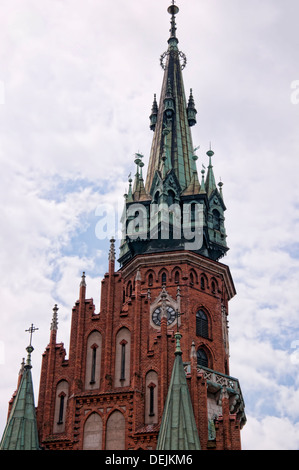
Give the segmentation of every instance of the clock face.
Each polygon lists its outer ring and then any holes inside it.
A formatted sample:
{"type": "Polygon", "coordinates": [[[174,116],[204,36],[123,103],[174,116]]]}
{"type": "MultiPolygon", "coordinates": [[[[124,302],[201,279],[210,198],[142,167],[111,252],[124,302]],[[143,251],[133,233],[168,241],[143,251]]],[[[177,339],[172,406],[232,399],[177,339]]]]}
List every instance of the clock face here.
{"type": "MultiPolygon", "coordinates": [[[[170,306],[168,306],[166,307],[167,319],[167,325],[168,325],[172,324],[175,320],[176,316],[175,310],[170,306]]],[[[161,314],[162,312],[161,307],[157,307],[154,311],[152,315],[152,319],[155,324],[159,326],[161,325],[161,314]]]]}

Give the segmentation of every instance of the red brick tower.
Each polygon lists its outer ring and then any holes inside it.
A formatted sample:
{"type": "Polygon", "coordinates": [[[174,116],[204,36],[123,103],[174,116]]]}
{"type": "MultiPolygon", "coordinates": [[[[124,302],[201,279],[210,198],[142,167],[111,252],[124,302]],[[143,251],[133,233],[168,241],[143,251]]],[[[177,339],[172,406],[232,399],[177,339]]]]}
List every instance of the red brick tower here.
{"type": "Polygon", "coordinates": [[[186,64],[186,57],[178,48],[175,18],[179,8],[173,3],[168,10],[171,15],[171,33],[168,43],[168,50],[160,57],[164,74],[159,107],[155,97],[150,120],[150,127],[154,135],[145,185],[142,174],[142,155],[136,153],[137,170],[133,187],[130,179],[123,215],[123,236],[120,247],[119,270],[115,271],[115,241],[111,240],[108,271],[102,282],[100,313],[96,312],[93,300],[86,297],[85,273],[80,284],[79,299],[73,308],[68,360],[63,344],[56,343],[58,307],[54,306],[50,340],[43,356],[37,414],[40,444],[44,449],[151,449],[155,450],[175,358],[176,334],[178,328],[181,336],[180,348],[201,449],[236,450],[241,449],[240,430],[246,420],[242,395],[238,380],[229,375],[228,302],[236,294],[229,267],[218,261],[227,251],[224,217],[225,206],[222,191],[222,182],[216,187],[212,163],[213,151],[208,151],[209,163],[207,174],[203,171],[199,182],[190,128],[197,122],[192,90],[188,103],[185,96],[182,70],[186,64]]]}

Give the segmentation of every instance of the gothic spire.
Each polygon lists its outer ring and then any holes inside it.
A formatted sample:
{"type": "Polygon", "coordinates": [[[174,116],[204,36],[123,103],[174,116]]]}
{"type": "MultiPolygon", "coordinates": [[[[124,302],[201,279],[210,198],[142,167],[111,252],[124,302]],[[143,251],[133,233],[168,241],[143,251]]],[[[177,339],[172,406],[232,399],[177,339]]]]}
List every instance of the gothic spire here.
{"type": "Polygon", "coordinates": [[[31,354],[34,349],[32,345],[32,333],[38,329],[32,325],[27,331],[30,332],[30,343],[26,350],[28,354],[27,359],[13,404],[7,422],[0,445],[0,450],[39,450],[39,443],[35,408],[33,386],[31,370],[31,354]]]}
{"type": "Polygon", "coordinates": [[[183,363],[182,358],[182,353],[180,345],[181,334],[178,331],[175,335],[176,343],[175,357],[169,389],[164,408],[157,444],[157,450],[200,450],[201,448],[190,395],[183,363]]]}
{"type": "Polygon", "coordinates": [[[180,185],[181,191],[185,190],[189,185],[196,167],[193,157],[193,147],[190,126],[196,124],[195,116],[196,112],[192,93],[191,91],[188,107],[185,92],[182,71],[186,64],[186,56],[178,48],[178,39],[176,33],[176,29],[175,15],[179,12],[179,8],[174,3],[167,9],[171,16],[170,38],[168,40],[168,50],[161,57],[161,65],[164,70],[164,75],[161,92],[159,106],[153,106],[153,110],[150,117],[151,123],[151,127],[154,132],[145,188],[147,193],[153,196],[153,181],[156,172],[160,170],[164,153],[167,146],[168,157],[164,164],[165,175],[171,170],[173,170],[180,185]]]}
{"type": "Polygon", "coordinates": [[[53,309],[53,314],[52,321],[50,329],[51,331],[54,330],[56,331],[58,328],[58,311],[59,309],[56,303],[53,309]]]}

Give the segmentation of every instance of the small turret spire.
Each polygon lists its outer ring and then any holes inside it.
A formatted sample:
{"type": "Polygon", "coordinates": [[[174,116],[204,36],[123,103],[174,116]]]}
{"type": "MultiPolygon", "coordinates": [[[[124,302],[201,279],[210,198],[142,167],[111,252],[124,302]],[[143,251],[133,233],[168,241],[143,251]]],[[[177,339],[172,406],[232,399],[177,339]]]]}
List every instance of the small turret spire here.
{"type": "Polygon", "coordinates": [[[209,163],[206,181],[206,189],[208,196],[216,189],[216,185],[213,168],[212,162],[212,158],[214,154],[215,153],[211,150],[211,146],[210,145],[210,149],[207,153],[208,158],[209,156],[209,163]]]}
{"type": "Polygon", "coordinates": [[[196,117],[197,111],[195,107],[195,104],[193,96],[192,89],[190,89],[190,93],[187,110],[187,114],[188,122],[190,127],[194,126],[196,123],[196,117]]]}
{"type": "Polygon", "coordinates": [[[155,131],[157,121],[158,111],[158,105],[156,99],[156,94],[154,94],[154,99],[151,112],[150,119],[150,129],[153,131],[155,131]]]}
{"type": "Polygon", "coordinates": [[[58,308],[57,304],[55,304],[53,310],[53,314],[52,321],[51,325],[50,330],[57,330],[58,328],[58,312],[59,308],[58,308]]]}
{"type": "Polygon", "coordinates": [[[112,237],[110,241],[109,259],[109,261],[110,261],[114,262],[115,260],[115,239],[112,237]]]}
{"type": "Polygon", "coordinates": [[[82,275],[80,285],[80,287],[86,287],[86,279],[85,272],[83,272],[82,275]]]}

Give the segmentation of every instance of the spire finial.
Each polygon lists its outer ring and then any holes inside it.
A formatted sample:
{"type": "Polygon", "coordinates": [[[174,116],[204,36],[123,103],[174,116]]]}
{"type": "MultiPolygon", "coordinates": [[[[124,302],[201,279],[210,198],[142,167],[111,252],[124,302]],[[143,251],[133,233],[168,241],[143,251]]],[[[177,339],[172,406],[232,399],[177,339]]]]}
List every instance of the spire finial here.
{"type": "Polygon", "coordinates": [[[176,346],[175,355],[182,355],[182,351],[180,345],[180,341],[182,337],[182,335],[178,332],[176,332],[174,336],[175,336],[176,340],[176,346]]]}
{"type": "Polygon", "coordinates": [[[50,330],[57,330],[58,328],[58,312],[59,308],[58,308],[57,304],[55,304],[53,310],[53,314],[52,321],[51,325],[50,330]]]}
{"type": "Polygon", "coordinates": [[[110,246],[109,257],[109,261],[115,261],[115,240],[113,236],[110,241],[110,246]]]}
{"type": "Polygon", "coordinates": [[[171,30],[170,28],[171,37],[176,37],[176,30],[175,15],[179,12],[179,8],[175,5],[175,0],[172,0],[172,5],[168,7],[168,13],[171,14],[172,17],[171,22],[171,30]]]}
{"type": "Polygon", "coordinates": [[[32,334],[39,329],[33,326],[35,325],[31,324],[30,328],[24,331],[30,333],[30,341],[29,345],[26,349],[27,353],[28,353],[27,357],[26,366],[24,367],[31,368],[31,353],[32,353],[34,349],[32,345],[32,334]]]}
{"type": "Polygon", "coordinates": [[[86,287],[86,282],[85,278],[86,280],[85,272],[83,272],[82,275],[80,285],[80,287],[86,287]]]}

